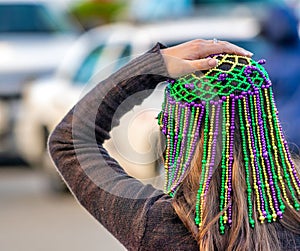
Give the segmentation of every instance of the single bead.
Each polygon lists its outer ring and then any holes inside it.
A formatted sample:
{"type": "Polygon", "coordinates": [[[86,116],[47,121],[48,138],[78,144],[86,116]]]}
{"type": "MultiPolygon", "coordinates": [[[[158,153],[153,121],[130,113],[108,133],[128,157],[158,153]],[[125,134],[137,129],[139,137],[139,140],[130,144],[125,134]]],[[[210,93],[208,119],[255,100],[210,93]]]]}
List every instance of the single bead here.
{"type": "Polygon", "coordinates": [[[266,63],[266,60],[264,59],[260,59],[259,61],[258,59],[258,64],[262,65],[266,63]]]}
{"type": "Polygon", "coordinates": [[[229,75],[225,73],[221,73],[218,78],[218,81],[222,81],[226,80],[227,76],[229,75]]]}
{"type": "Polygon", "coordinates": [[[281,219],[283,214],[281,211],[278,211],[277,214],[281,219]]]}

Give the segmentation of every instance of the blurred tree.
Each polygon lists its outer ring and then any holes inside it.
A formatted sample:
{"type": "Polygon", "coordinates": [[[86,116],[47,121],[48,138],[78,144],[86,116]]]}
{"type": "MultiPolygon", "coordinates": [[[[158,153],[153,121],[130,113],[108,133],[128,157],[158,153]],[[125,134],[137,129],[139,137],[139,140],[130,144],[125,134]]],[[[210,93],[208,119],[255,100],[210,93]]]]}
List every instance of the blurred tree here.
{"type": "Polygon", "coordinates": [[[82,0],[75,4],[71,9],[71,13],[76,16],[86,30],[94,27],[100,25],[111,22],[119,18],[118,17],[123,15],[122,12],[126,10],[127,2],[123,0],[90,0],[86,1],[82,0]]]}

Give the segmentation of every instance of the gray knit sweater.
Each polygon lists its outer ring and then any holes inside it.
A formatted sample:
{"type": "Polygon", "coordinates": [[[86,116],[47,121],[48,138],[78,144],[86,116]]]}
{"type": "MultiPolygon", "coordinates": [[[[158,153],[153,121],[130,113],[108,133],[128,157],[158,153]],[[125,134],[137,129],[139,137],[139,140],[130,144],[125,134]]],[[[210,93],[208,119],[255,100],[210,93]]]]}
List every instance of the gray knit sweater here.
{"type": "MultiPolygon", "coordinates": [[[[157,44],[152,50],[134,60],[107,79],[101,82],[73,107],[56,128],[49,139],[49,148],[51,156],[59,172],[70,189],[81,205],[106,228],[129,250],[199,250],[197,243],[175,212],[171,203],[171,197],[149,185],[145,185],[126,174],[120,165],[110,156],[102,145],[105,140],[109,138],[109,132],[118,122],[111,123],[113,116],[118,118],[133,107],[129,105],[116,113],[117,108],[127,97],[144,90],[153,90],[158,83],[167,79],[168,75],[160,52],[161,45],[157,44]]],[[[300,237],[281,229],[278,234],[282,244],[283,250],[300,250],[300,237]]],[[[137,104],[141,103],[145,95],[149,95],[151,91],[142,95],[136,100],[137,104]]]]}

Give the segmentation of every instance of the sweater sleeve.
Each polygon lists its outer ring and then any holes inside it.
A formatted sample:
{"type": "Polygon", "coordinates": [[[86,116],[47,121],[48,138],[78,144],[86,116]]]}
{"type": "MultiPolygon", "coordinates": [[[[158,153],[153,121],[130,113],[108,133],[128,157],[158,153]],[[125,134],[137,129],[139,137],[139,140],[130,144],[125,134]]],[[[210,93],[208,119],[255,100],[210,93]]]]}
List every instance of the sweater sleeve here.
{"type": "MultiPolygon", "coordinates": [[[[160,53],[161,44],[157,44],[153,49],[132,61],[107,79],[99,83],[78,102],[57,126],[50,136],[48,145],[50,154],[59,172],[73,194],[84,208],[109,231],[129,250],[136,250],[140,245],[145,229],[147,212],[153,203],[163,195],[162,191],[157,190],[150,185],[145,185],[128,175],[108,153],[102,145],[105,140],[109,138],[109,131],[118,124],[118,118],[112,126],[112,118],[119,117],[132,108],[130,104],[115,114],[118,107],[126,98],[145,89],[149,90],[154,89],[158,83],[166,80],[168,76],[164,61],[160,53]]],[[[136,99],[136,103],[140,103],[151,92],[143,93],[136,99]]]]}

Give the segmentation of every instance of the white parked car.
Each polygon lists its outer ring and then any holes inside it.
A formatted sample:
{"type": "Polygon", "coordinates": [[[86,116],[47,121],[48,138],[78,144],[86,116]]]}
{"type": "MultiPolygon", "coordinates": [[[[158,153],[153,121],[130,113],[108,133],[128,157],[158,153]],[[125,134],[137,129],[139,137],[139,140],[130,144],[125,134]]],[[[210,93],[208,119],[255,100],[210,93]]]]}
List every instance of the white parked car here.
{"type": "Polygon", "coordinates": [[[2,112],[0,118],[0,154],[5,156],[9,155],[16,156],[14,138],[11,131],[12,124],[14,123],[16,110],[18,109],[18,100],[21,98],[25,84],[30,81],[53,74],[70,45],[77,39],[81,32],[80,26],[67,13],[66,5],[48,0],[0,0],[0,109],[2,112]]]}
{"type": "MultiPolygon", "coordinates": [[[[203,19],[180,20],[180,22],[171,22],[136,26],[127,24],[115,24],[93,29],[83,35],[70,49],[65,59],[58,69],[54,77],[36,81],[27,86],[24,96],[22,108],[16,128],[16,137],[18,141],[19,150],[28,162],[38,166],[45,164],[48,160],[46,152],[46,142],[49,134],[64,115],[79,99],[88,88],[87,84],[90,79],[99,81],[112,73],[132,58],[149,49],[158,41],[168,45],[172,45],[185,41],[197,38],[213,38],[224,39],[238,43],[247,42],[249,46],[259,32],[257,21],[251,17],[231,17],[233,18],[208,20],[207,18],[203,19]]],[[[152,177],[156,171],[156,159],[151,145],[155,139],[155,134],[158,127],[155,118],[161,106],[163,90],[157,89],[143,104],[127,114],[122,118],[120,126],[112,131],[112,139],[106,143],[111,153],[126,169],[129,173],[141,179],[152,177]],[[121,142],[116,150],[115,141],[121,142]]]]}

